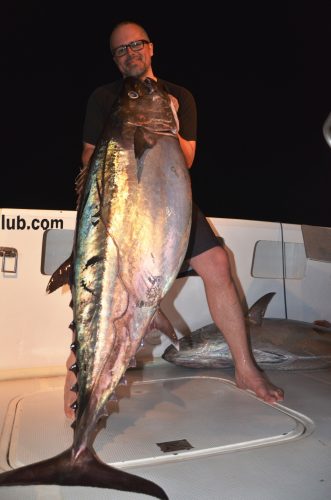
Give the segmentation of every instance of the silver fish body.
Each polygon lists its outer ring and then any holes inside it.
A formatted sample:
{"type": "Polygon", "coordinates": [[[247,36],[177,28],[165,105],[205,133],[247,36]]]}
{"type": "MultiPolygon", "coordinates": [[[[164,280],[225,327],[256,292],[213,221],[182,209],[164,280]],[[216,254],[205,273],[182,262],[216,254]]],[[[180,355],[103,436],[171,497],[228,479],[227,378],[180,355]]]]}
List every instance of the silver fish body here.
{"type": "MultiPolygon", "coordinates": [[[[163,129],[156,117],[148,124],[147,141],[155,141],[154,147],[147,147],[137,162],[135,148],[135,135],[137,131],[137,121],[145,124],[146,103],[142,103],[142,112],[134,123],[132,117],[121,134],[124,140],[103,140],[95,156],[87,182],[87,196],[83,207],[77,232],[73,303],[74,317],[79,348],[77,354],[79,377],[78,409],[75,436],[75,447],[86,446],[87,437],[95,426],[109,398],[136,352],[158,309],[161,300],[175,279],[185,254],[190,228],[191,202],[189,177],[177,138],[169,134],[169,128],[166,123],[163,129]],[[155,120],[157,128],[151,129],[155,120]],[[111,193],[107,198],[102,193],[111,193]]],[[[154,97],[153,93],[143,97],[148,101],[154,97]]]]}
{"type": "Polygon", "coordinates": [[[54,458],[12,471],[0,474],[0,485],[20,484],[56,484],[104,487],[144,493],[163,499],[167,498],[165,492],[157,485],[147,480],[110,467],[100,462],[92,447],[101,420],[107,417],[107,403],[139,347],[145,334],[152,328],[159,311],[159,304],[176,277],[186,252],[191,222],[191,196],[190,179],[177,136],[176,122],[167,93],[149,78],[142,82],[132,77],[123,81],[123,89],[113,109],[84,179],[83,188],[80,194],[72,262],[68,260],[53,274],[47,291],[51,292],[66,281],[65,273],[70,273],[72,296],[74,341],[72,347],[76,354],[76,363],[70,368],[77,376],[77,383],[72,389],[77,395],[73,443],[71,448],[54,458]]]}
{"type": "MultiPolygon", "coordinates": [[[[262,369],[290,370],[323,368],[331,365],[331,328],[323,327],[313,323],[275,318],[263,318],[266,308],[274,293],[270,293],[262,297],[251,307],[246,318],[252,350],[256,361],[262,369]]],[[[193,331],[191,335],[183,337],[179,342],[179,351],[171,344],[162,355],[164,359],[177,365],[195,368],[227,368],[233,366],[232,357],[227,343],[223,335],[214,323],[193,331]]]]}

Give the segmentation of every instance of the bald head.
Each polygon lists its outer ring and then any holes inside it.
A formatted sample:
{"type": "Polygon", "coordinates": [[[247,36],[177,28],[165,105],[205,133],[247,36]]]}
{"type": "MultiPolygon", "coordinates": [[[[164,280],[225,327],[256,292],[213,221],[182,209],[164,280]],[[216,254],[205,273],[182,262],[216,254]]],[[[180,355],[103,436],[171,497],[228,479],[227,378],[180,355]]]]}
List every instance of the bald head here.
{"type": "Polygon", "coordinates": [[[110,47],[111,51],[119,45],[117,44],[116,43],[118,31],[120,33],[130,30],[131,28],[140,33],[140,37],[141,39],[150,40],[148,35],[144,28],[139,24],[131,21],[123,21],[119,23],[113,28],[113,29],[110,35],[110,47]]]}

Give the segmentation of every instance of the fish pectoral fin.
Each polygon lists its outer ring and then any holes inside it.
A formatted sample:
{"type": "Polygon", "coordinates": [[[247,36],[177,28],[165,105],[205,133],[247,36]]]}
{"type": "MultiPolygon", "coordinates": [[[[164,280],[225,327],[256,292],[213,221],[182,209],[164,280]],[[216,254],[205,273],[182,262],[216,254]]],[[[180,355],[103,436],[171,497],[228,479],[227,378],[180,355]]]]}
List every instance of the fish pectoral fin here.
{"type": "Polygon", "coordinates": [[[72,267],[73,259],[73,255],[71,254],[54,272],[51,277],[48,283],[46,290],[47,293],[51,293],[62,286],[66,284],[70,285],[71,279],[72,267]]]}
{"type": "Polygon", "coordinates": [[[272,348],[269,350],[264,349],[264,350],[253,348],[253,353],[256,360],[258,364],[263,362],[264,363],[272,363],[274,364],[281,363],[287,360],[290,357],[283,354],[272,351],[272,348]]]}
{"type": "Polygon", "coordinates": [[[143,161],[142,157],[146,150],[154,146],[156,142],[156,136],[142,127],[137,127],[135,131],[134,138],[134,149],[135,157],[137,161],[137,179],[139,184],[142,175],[143,167],[143,161]]]}
{"type": "Polygon", "coordinates": [[[140,159],[143,155],[146,150],[153,147],[155,144],[157,139],[155,134],[149,131],[143,127],[137,127],[134,134],[134,151],[136,159],[140,159]]]}
{"type": "Polygon", "coordinates": [[[175,331],[172,325],[169,320],[161,310],[159,307],[156,312],[151,321],[148,332],[152,331],[154,329],[160,330],[163,333],[171,340],[177,350],[179,350],[179,340],[175,331]]]}

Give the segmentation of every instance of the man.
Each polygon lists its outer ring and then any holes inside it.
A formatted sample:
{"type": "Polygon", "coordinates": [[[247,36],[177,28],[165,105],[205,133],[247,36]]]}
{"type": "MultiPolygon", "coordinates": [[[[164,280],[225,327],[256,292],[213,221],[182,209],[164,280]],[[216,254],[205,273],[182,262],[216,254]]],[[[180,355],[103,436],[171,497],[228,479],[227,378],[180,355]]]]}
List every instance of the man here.
{"type": "MultiPolygon", "coordinates": [[[[213,319],[226,338],[234,360],[236,385],[240,388],[250,390],[266,402],[273,403],[283,399],[283,391],[272,384],[257,366],[250,350],[243,314],[231,274],[227,254],[215,237],[208,223],[196,206],[193,215],[193,224],[187,257],[193,268],[203,280],[209,307],[213,319]]],[[[148,77],[157,80],[153,72],[151,62],[154,48],[145,30],[138,24],[131,22],[122,22],[115,27],[110,38],[110,45],[114,61],[123,77],[132,76],[142,79],[148,77]]],[[[121,80],[96,89],[89,100],[84,128],[84,141],[82,157],[83,167],[88,164],[112,104],[117,96],[121,85],[121,80]]],[[[185,89],[169,82],[163,82],[177,109],[180,127],[178,137],[188,168],[192,166],[196,148],[196,110],[193,96],[185,89]]]]}

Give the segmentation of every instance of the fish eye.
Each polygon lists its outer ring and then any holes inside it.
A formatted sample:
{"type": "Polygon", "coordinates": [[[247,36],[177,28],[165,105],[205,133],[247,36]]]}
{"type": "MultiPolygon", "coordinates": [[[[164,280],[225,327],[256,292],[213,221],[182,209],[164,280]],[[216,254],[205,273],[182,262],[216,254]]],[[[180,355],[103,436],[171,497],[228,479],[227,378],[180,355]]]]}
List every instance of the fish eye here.
{"type": "Polygon", "coordinates": [[[129,90],[128,95],[131,99],[137,99],[139,96],[140,95],[136,92],[134,91],[130,91],[129,90]]]}

